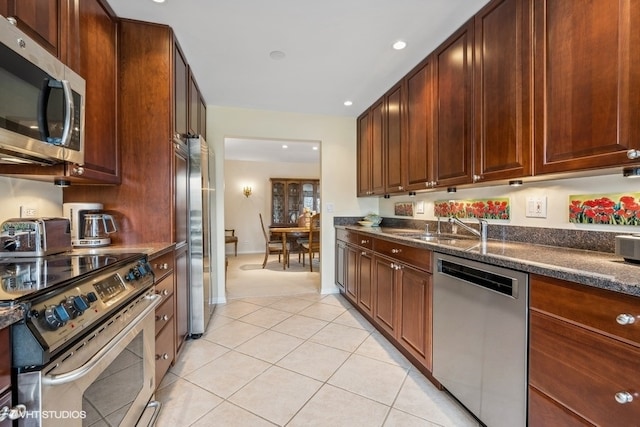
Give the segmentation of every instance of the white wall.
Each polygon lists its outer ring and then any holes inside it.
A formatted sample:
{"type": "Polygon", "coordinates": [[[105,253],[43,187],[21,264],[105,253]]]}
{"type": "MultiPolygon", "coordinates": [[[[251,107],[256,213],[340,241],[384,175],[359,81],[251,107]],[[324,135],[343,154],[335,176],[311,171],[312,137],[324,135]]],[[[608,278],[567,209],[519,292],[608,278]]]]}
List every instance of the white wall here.
{"type": "Polygon", "coordinates": [[[444,191],[440,191],[428,193],[418,193],[415,197],[401,196],[395,196],[389,199],[380,199],[380,215],[394,217],[394,203],[402,201],[424,201],[425,207],[425,214],[415,214],[414,219],[435,220],[433,213],[435,201],[446,200],[457,200],[481,198],[509,197],[511,206],[511,219],[507,221],[489,220],[489,222],[530,227],[542,227],[564,229],[575,229],[599,231],[640,232],[639,227],[627,226],[580,224],[569,223],[568,218],[569,195],[594,194],[610,194],[630,192],[640,192],[640,180],[623,178],[620,170],[612,174],[577,178],[558,179],[548,181],[526,182],[520,187],[512,187],[505,185],[480,188],[458,189],[457,193],[449,194],[444,191]],[[526,202],[527,197],[540,197],[547,197],[547,218],[530,218],[525,216],[526,202]]]}
{"type": "MultiPolygon", "coordinates": [[[[271,191],[270,178],[299,178],[320,179],[320,163],[301,163],[267,162],[224,160],[224,179],[225,187],[224,196],[225,204],[224,208],[225,228],[234,230],[239,239],[238,248],[238,253],[264,253],[265,242],[259,223],[258,213],[262,214],[266,226],[270,225],[271,203],[271,191]],[[248,198],[243,195],[242,188],[249,185],[252,189],[252,195],[248,198]]],[[[233,254],[233,245],[226,246],[226,254],[233,254]]]]}
{"type": "MultiPolygon", "coordinates": [[[[322,204],[323,208],[322,217],[321,255],[323,261],[321,267],[321,293],[337,292],[334,282],[334,266],[335,262],[333,216],[356,215],[378,208],[378,199],[359,199],[355,198],[356,186],[356,118],[313,115],[212,106],[207,106],[207,138],[209,143],[214,145],[216,153],[216,175],[218,183],[225,183],[225,187],[218,185],[223,191],[218,191],[216,196],[219,214],[223,209],[226,191],[239,192],[225,181],[224,152],[224,138],[229,137],[238,137],[320,141],[321,153],[320,171],[322,204]]],[[[224,302],[224,268],[218,268],[219,302],[224,302]]],[[[218,266],[224,266],[224,239],[220,237],[217,248],[218,266]]],[[[224,215],[217,215],[217,230],[224,230],[226,220],[224,215]]]]}
{"type": "Polygon", "coordinates": [[[62,216],[62,189],[53,185],[51,182],[44,182],[22,179],[16,179],[4,177],[0,177],[0,223],[10,218],[20,217],[20,206],[36,207],[38,217],[58,217],[62,216]]]}

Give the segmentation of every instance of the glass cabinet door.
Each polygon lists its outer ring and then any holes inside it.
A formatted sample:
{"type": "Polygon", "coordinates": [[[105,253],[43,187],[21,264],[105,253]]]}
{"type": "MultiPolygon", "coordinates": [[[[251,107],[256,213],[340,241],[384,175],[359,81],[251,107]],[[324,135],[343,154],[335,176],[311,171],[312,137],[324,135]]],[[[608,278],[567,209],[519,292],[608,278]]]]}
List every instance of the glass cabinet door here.
{"type": "Polygon", "coordinates": [[[272,184],[272,217],[271,224],[279,224],[287,222],[284,217],[285,215],[285,183],[281,181],[273,181],[272,184]]]}
{"type": "Polygon", "coordinates": [[[300,200],[301,196],[301,186],[299,182],[288,182],[288,199],[287,203],[288,211],[288,223],[297,223],[298,216],[301,210],[301,204],[300,200]]]}

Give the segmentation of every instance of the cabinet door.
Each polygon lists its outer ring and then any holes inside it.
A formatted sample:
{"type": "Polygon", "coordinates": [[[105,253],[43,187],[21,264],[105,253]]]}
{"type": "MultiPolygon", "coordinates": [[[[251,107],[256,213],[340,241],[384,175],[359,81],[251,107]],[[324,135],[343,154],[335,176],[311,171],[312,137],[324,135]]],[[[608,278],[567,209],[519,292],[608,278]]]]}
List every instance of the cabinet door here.
{"type": "Polygon", "coordinates": [[[400,298],[400,308],[397,340],[413,355],[430,371],[432,370],[432,286],[431,275],[404,265],[400,265],[398,282],[400,298]]]}
{"type": "Polygon", "coordinates": [[[381,327],[385,330],[392,336],[396,336],[398,316],[398,300],[396,278],[393,260],[376,256],[374,259],[373,269],[374,285],[374,310],[373,317],[377,325],[381,327]]]}
{"type": "Polygon", "coordinates": [[[174,216],[175,220],[174,227],[174,242],[177,244],[182,244],[187,242],[188,234],[189,233],[188,226],[189,211],[188,202],[188,153],[183,143],[175,143],[174,158],[174,186],[175,196],[174,203],[174,216]]]}
{"type": "Polygon", "coordinates": [[[640,110],[637,103],[640,98],[640,75],[637,71],[640,64],[639,35],[640,17],[640,4],[635,0],[576,2],[536,0],[534,4],[534,33],[536,62],[534,67],[535,107],[534,115],[535,131],[536,174],[613,166],[628,162],[625,152],[630,148],[640,149],[640,110]]]}
{"type": "Polygon", "coordinates": [[[188,90],[189,86],[188,71],[188,65],[183,53],[176,41],[174,48],[174,129],[173,133],[175,139],[184,138],[188,135],[188,90]]]}
{"type": "Polygon", "coordinates": [[[286,222],[285,217],[286,213],[285,204],[285,199],[286,183],[283,181],[273,181],[273,179],[271,183],[272,199],[272,210],[271,225],[281,225],[286,222]]]}
{"type": "Polygon", "coordinates": [[[475,156],[474,181],[504,179],[527,176],[532,174],[532,137],[531,128],[532,94],[530,65],[532,52],[530,24],[530,8],[525,0],[497,0],[491,2],[475,16],[475,89],[475,156]]]}
{"type": "Polygon", "coordinates": [[[335,255],[335,282],[339,289],[341,293],[345,293],[346,273],[346,243],[340,240],[336,240],[335,255]]]}
{"type": "Polygon", "coordinates": [[[406,190],[416,190],[429,188],[433,179],[433,148],[434,142],[433,123],[434,113],[433,92],[432,57],[429,56],[415,69],[406,77],[407,86],[406,119],[406,181],[406,190]]]}
{"type": "Polygon", "coordinates": [[[92,182],[107,183],[120,183],[120,153],[117,126],[116,110],[117,98],[116,21],[102,5],[101,0],[84,0],[79,3],[79,17],[80,63],[77,72],[86,79],[85,124],[85,155],[84,164],[81,169],[74,165],[69,164],[66,169],[69,176],[76,176],[92,182]]]}
{"type": "Polygon", "coordinates": [[[189,72],[188,111],[188,130],[189,134],[194,135],[200,135],[200,117],[199,115],[200,111],[200,94],[195,78],[191,72],[189,72]]]}
{"type": "Polygon", "coordinates": [[[366,112],[358,118],[357,137],[357,196],[367,196],[371,194],[370,185],[371,164],[370,163],[370,153],[371,147],[370,140],[371,136],[370,129],[370,113],[366,112]]]}
{"type": "Polygon", "coordinates": [[[373,258],[372,253],[365,251],[359,251],[357,259],[358,301],[359,307],[371,317],[373,314],[373,310],[374,296],[372,274],[372,266],[373,258]]]}
{"type": "Polygon", "coordinates": [[[473,92],[473,20],[469,20],[434,52],[435,78],[435,95],[437,108],[435,114],[435,180],[437,186],[443,187],[471,182],[472,178],[471,165],[472,154],[473,92]]]}
{"type": "Polygon", "coordinates": [[[400,83],[390,90],[385,97],[386,125],[385,135],[387,140],[384,145],[385,149],[386,165],[385,172],[385,193],[399,192],[404,191],[404,162],[405,156],[403,142],[402,124],[403,114],[403,97],[404,85],[400,83]]]}
{"type": "Polygon", "coordinates": [[[161,330],[157,332],[155,344],[156,360],[155,375],[156,383],[156,387],[159,385],[174,360],[175,344],[175,327],[174,320],[172,317],[161,330]]]}
{"type": "Polygon", "coordinates": [[[291,226],[297,226],[297,219],[302,210],[301,206],[301,202],[302,190],[300,182],[293,181],[289,181],[287,184],[287,199],[285,223],[291,226]]]}
{"type": "Polygon", "coordinates": [[[357,305],[357,296],[358,292],[357,288],[358,284],[357,280],[358,274],[358,249],[352,246],[348,245],[346,246],[345,269],[345,296],[355,305],[357,305]]]}
{"type": "Polygon", "coordinates": [[[189,333],[189,285],[190,281],[188,269],[189,269],[188,244],[180,247],[176,247],[175,270],[176,287],[175,294],[175,311],[174,316],[176,323],[176,347],[178,353],[189,333]]]}
{"type": "Polygon", "coordinates": [[[385,130],[385,114],[384,101],[382,99],[372,107],[370,123],[371,128],[370,151],[370,188],[371,194],[378,195],[384,194],[385,188],[384,180],[385,166],[385,160],[384,158],[385,152],[384,148],[385,140],[384,134],[385,130]]]}
{"type": "Polygon", "coordinates": [[[199,102],[199,127],[198,134],[200,134],[206,141],[206,103],[203,97],[201,96],[200,95],[199,102]]]}
{"type": "Polygon", "coordinates": [[[61,13],[61,0],[5,0],[0,2],[0,14],[8,18],[11,17],[16,19],[18,28],[41,45],[55,56],[59,56],[60,38],[59,20],[61,13]]]}

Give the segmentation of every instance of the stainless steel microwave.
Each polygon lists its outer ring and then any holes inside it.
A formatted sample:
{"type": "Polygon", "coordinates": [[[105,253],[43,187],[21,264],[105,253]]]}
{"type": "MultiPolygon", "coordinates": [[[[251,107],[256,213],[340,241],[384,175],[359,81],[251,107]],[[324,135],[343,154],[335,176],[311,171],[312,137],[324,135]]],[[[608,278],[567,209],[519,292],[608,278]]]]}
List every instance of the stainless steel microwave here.
{"type": "Polygon", "coordinates": [[[70,69],[34,41],[29,38],[4,17],[0,16],[0,164],[9,164],[32,163],[49,165],[66,161],[79,164],[84,163],[84,116],[85,80],[70,69]]]}

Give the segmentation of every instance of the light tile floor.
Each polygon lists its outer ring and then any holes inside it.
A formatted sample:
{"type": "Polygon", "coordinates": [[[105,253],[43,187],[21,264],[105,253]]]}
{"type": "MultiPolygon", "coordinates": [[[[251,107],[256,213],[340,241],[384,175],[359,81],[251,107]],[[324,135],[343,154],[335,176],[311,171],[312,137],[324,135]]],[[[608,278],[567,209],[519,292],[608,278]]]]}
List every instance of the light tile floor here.
{"type": "Polygon", "coordinates": [[[403,426],[475,426],[479,424],[447,394],[439,391],[398,351],[340,295],[305,294],[293,296],[238,299],[217,307],[207,332],[201,339],[187,341],[178,359],[161,384],[155,397],[164,404],[157,423],[157,427],[218,426],[332,426],[403,426]]]}

